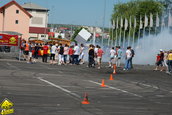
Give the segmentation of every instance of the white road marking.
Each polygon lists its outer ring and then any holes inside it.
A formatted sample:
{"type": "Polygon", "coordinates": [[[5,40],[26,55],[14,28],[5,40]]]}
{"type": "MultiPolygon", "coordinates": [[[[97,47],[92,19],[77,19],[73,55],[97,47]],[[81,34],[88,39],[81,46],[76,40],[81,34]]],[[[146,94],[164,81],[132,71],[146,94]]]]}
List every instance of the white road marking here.
{"type": "Polygon", "coordinates": [[[163,91],[168,91],[166,92],[172,93],[172,91],[170,91],[166,89],[158,87],[154,85],[152,85],[141,83],[137,82],[133,82],[133,83],[143,85],[141,86],[151,87],[149,88],[159,89],[163,91]]]}
{"type": "MultiPolygon", "coordinates": [[[[110,86],[106,85],[107,88],[112,89],[123,92],[124,93],[125,93],[138,97],[143,97],[143,96],[133,93],[127,91],[117,88],[110,86]]],[[[99,85],[101,85],[101,83],[96,82],[89,80],[88,79],[89,82],[99,85]]]]}
{"type": "Polygon", "coordinates": [[[138,82],[133,82],[131,83],[137,84],[144,85],[142,86],[150,87],[155,89],[159,89],[157,86],[146,84],[138,82]]]}
{"type": "Polygon", "coordinates": [[[72,92],[62,87],[51,82],[41,78],[41,77],[36,78],[46,83],[59,89],[62,90],[62,91],[67,93],[75,97],[73,98],[78,100],[79,100],[81,97],[75,93],[72,92]],[[78,98],[79,98],[79,99],[78,99],[78,98]]]}
{"type": "Polygon", "coordinates": [[[130,83],[137,84],[148,87],[155,89],[159,89],[163,91],[168,91],[166,92],[172,93],[172,91],[165,89],[154,85],[144,84],[146,83],[137,82],[126,80],[125,81],[130,83]]]}
{"type": "Polygon", "coordinates": [[[46,76],[57,76],[61,77],[63,75],[57,74],[48,74],[44,73],[40,73],[37,75],[46,76]]]}

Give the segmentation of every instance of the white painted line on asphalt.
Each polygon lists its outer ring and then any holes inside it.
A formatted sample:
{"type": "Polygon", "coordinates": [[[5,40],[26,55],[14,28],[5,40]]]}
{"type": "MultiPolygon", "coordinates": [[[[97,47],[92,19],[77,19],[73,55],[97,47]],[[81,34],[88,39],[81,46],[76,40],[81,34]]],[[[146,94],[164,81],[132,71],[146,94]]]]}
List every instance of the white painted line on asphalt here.
{"type": "Polygon", "coordinates": [[[44,73],[40,73],[37,75],[48,76],[60,76],[61,77],[63,75],[55,74],[48,74],[44,73]]]}
{"type": "Polygon", "coordinates": [[[36,78],[46,83],[59,89],[62,90],[62,91],[67,93],[75,97],[74,99],[76,99],[76,97],[78,101],[81,97],[75,93],[72,92],[62,87],[51,82],[44,79],[40,77],[36,78]],[[78,98],[79,98],[79,99],[78,100],[78,98]]]}
{"type": "Polygon", "coordinates": [[[159,89],[157,86],[146,84],[138,82],[133,82],[131,83],[137,84],[144,85],[142,86],[150,87],[155,89],[159,89]]]}
{"type": "MultiPolygon", "coordinates": [[[[110,86],[106,85],[107,88],[112,89],[123,92],[124,93],[125,93],[138,97],[143,97],[143,96],[133,93],[127,91],[117,88],[110,86]]],[[[87,80],[90,82],[98,85],[100,85],[102,84],[91,80],[87,80]]]]}
{"type": "Polygon", "coordinates": [[[142,85],[143,86],[150,87],[151,88],[158,89],[169,92],[170,93],[172,93],[172,91],[170,91],[166,89],[158,87],[154,85],[151,85],[138,82],[133,82],[133,83],[142,85]]]}

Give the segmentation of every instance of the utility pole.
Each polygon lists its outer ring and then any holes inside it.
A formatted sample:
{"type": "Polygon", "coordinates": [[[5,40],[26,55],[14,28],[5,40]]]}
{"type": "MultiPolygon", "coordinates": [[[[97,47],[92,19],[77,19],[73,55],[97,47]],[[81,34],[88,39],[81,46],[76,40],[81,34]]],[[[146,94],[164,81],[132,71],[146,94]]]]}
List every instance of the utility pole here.
{"type": "Polygon", "coordinates": [[[106,10],[106,0],[104,0],[104,9],[103,22],[103,32],[101,44],[103,47],[103,42],[104,38],[105,34],[104,36],[105,28],[105,22],[106,10]]]}

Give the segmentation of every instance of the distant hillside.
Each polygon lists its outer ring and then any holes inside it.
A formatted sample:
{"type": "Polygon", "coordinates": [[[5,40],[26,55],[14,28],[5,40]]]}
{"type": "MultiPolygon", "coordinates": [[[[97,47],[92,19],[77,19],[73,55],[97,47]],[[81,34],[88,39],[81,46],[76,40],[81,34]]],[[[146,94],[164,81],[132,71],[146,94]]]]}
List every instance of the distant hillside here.
{"type": "Polygon", "coordinates": [[[52,28],[56,28],[63,27],[71,29],[69,30],[74,30],[78,28],[79,27],[83,27],[79,25],[65,24],[48,24],[48,27],[52,28]]]}
{"type": "MultiPolygon", "coordinates": [[[[48,27],[53,28],[57,28],[62,27],[69,28],[71,30],[75,30],[79,28],[80,27],[82,27],[82,25],[78,25],[66,24],[48,24],[48,27]]],[[[109,32],[109,28],[105,28],[105,31],[106,33],[109,32]]],[[[102,28],[101,27],[101,29],[102,29],[102,28]]]]}

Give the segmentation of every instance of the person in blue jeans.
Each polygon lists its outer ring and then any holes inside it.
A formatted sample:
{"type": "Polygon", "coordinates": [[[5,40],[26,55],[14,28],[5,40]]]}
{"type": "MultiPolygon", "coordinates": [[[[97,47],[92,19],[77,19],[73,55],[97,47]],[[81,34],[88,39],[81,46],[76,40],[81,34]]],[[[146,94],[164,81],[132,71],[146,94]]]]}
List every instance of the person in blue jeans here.
{"type": "Polygon", "coordinates": [[[126,53],[125,57],[126,55],[125,59],[126,57],[124,69],[122,70],[127,70],[131,69],[131,64],[132,56],[131,47],[127,47],[126,53]]]}
{"type": "Polygon", "coordinates": [[[76,42],[74,49],[73,62],[73,64],[79,65],[79,61],[80,49],[77,43],[76,42]]]}

